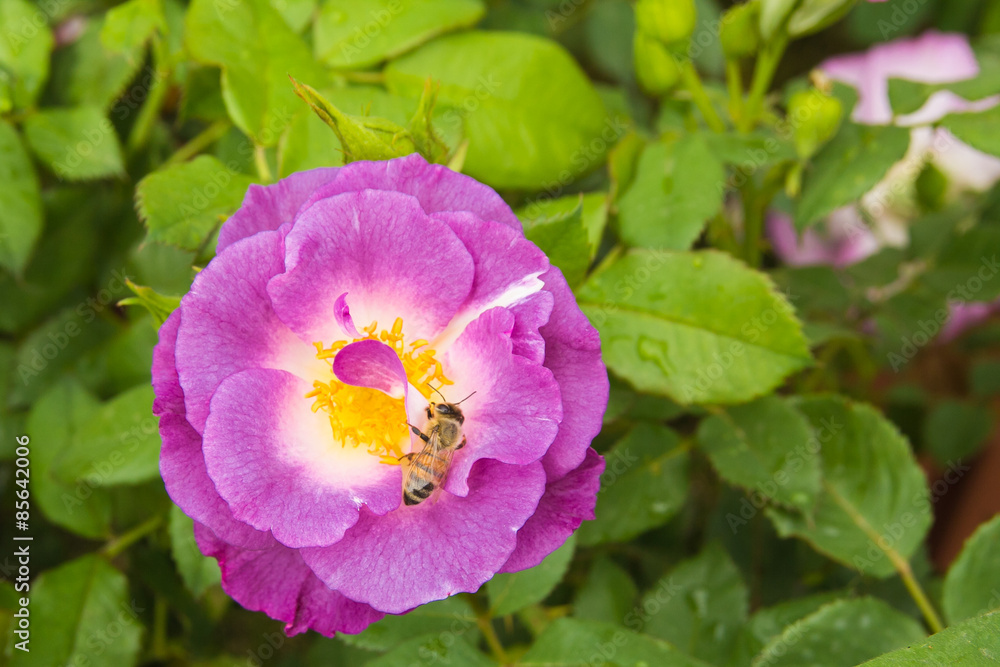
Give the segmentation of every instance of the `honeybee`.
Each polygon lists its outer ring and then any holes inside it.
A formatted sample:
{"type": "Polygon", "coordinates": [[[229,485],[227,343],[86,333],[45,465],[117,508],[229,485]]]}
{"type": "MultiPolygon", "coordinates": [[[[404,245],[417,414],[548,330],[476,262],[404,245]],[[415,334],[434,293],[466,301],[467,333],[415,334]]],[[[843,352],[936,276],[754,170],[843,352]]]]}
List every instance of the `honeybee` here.
{"type": "Polygon", "coordinates": [[[428,420],[426,433],[414,426],[408,424],[414,433],[423,440],[424,445],[420,453],[414,452],[400,457],[400,461],[406,461],[402,483],[403,498],[406,505],[417,505],[430,497],[433,492],[444,484],[454,453],[466,445],[466,439],[462,432],[462,428],[465,418],[458,405],[470,397],[456,403],[442,402],[430,402],[426,409],[428,420]]]}

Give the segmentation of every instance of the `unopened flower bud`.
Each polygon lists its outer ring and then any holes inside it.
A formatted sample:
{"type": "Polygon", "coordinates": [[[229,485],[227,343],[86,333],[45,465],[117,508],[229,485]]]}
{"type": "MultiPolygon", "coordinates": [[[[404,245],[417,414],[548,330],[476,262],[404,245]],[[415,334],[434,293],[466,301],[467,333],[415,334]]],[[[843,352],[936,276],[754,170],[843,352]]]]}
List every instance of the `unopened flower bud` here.
{"type": "Polygon", "coordinates": [[[734,59],[753,55],[758,49],[760,40],[758,23],[759,19],[759,4],[756,0],[732,7],[723,15],[720,36],[721,43],[726,56],[734,59]]]}
{"type": "Polygon", "coordinates": [[[647,92],[654,95],[661,95],[669,91],[676,86],[680,78],[680,66],[663,43],[645,34],[641,31],[636,31],[634,43],[634,63],[640,85],[647,92]]]}
{"type": "Polygon", "coordinates": [[[635,9],[637,30],[668,44],[685,40],[690,37],[695,28],[697,16],[694,0],[638,0],[635,9]]]}
{"type": "Polygon", "coordinates": [[[842,104],[839,99],[814,89],[794,93],[791,97],[788,106],[788,119],[794,130],[794,140],[798,155],[803,158],[811,156],[816,150],[832,137],[839,127],[843,112],[842,104]]]}

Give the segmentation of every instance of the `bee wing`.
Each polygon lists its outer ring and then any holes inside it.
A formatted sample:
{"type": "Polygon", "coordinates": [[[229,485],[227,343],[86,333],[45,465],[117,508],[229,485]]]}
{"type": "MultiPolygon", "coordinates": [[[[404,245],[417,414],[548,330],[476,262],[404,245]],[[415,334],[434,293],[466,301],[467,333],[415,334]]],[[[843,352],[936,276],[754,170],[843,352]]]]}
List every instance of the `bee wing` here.
{"type": "Polygon", "coordinates": [[[434,470],[435,460],[443,450],[440,444],[440,440],[437,432],[435,431],[430,436],[428,441],[423,448],[416,456],[412,457],[404,473],[404,488],[409,487],[415,471],[423,469],[423,473],[417,473],[417,477],[422,477],[427,474],[427,470],[434,470]]]}

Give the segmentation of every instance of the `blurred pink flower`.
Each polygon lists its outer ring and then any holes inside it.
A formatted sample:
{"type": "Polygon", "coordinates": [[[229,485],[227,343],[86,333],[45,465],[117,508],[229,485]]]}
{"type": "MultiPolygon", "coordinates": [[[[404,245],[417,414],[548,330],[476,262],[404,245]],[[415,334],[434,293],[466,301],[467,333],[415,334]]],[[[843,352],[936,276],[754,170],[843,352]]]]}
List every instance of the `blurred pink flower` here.
{"type": "MultiPolygon", "coordinates": [[[[1000,160],[970,147],[943,128],[929,126],[949,113],[984,110],[1000,103],[1000,95],[970,102],[948,91],[935,92],[921,108],[910,114],[894,116],[889,99],[889,79],[896,78],[931,84],[950,83],[973,78],[979,74],[979,65],[965,35],[931,30],[919,36],[877,45],[867,51],[830,58],[819,66],[832,79],[851,85],[860,97],[851,116],[855,122],[866,124],[894,124],[911,128],[911,142],[906,156],[887,173],[884,179],[862,198],[860,205],[875,219],[873,228],[864,223],[856,206],[847,206],[833,212],[822,225],[806,230],[800,237],[788,216],[774,211],[768,217],[767,232],[775,252],[782,261],[792,266],[825,264],[842,267],[861,261],[885,246],[903,246],[907,241],[906,218],[892,207],[895,192],[904,191],[929,160],[948,177],[951,192],[987,190],[1000,180],[1000,160]]],[[[951,303],[951,316],[941,335],[942,342],[953,339],[966,329],[1000,311],[998,303],[951,303]]]]}

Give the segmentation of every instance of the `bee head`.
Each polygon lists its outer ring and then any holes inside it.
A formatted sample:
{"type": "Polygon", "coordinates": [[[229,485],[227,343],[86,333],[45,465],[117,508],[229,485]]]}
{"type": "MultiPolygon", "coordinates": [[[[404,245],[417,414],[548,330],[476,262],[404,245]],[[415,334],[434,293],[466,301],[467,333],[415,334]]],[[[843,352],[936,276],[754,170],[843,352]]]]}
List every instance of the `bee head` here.
{"type": "Polygon", "coordinates": [[[433,410],[434,416],[457,420],[460,424],[464,422],[464,416],[461,410],[457,405],[449,403],[434,403],[432,402],[428,409],[429,418],[433,410]]]}

